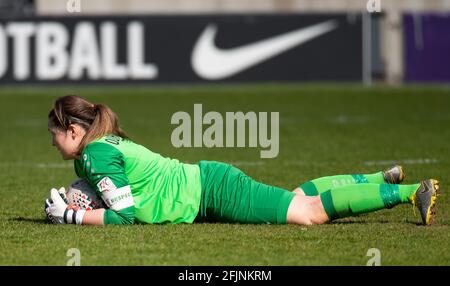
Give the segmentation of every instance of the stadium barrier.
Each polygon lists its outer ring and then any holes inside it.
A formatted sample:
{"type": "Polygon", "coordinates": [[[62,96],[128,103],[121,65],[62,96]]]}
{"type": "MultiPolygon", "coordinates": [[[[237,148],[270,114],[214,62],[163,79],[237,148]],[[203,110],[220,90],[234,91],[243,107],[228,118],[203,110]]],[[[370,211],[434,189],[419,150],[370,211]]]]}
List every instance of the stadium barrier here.
{"type": "Polygon", "coordinates": [[[170,83],[301,81],[361,81],[363,77],[362,17],[360,13],[341,14],[262,14],[228,15],[94,16],[76,17],[48,17],[0,19],[0,83],[107,83],[111,82],[170,83]]]}

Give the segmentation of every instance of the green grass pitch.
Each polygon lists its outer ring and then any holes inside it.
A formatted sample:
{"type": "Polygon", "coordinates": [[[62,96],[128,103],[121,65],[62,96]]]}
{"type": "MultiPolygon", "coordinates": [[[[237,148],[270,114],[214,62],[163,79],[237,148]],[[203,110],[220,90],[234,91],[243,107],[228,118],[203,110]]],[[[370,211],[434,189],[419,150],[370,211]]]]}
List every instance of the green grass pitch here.
{"type": "Polygon", "coordinates": [[[323,85],[263,85],[148,87],[58,87],[48,88],[0,87],[0,123],[2,132],[0,144],[0,265],[66,265],[68,248],[78,248],[81,253],[81,265],[365,265],[370,258],[367,254],[369,248],[379,248],[381,255],[381,265],[450,265],[450,88],[417,86],[400,88],[323,85]],[[405,183],[413,183],[428,177],[441,180],[442,195],[438,199],[436,223],[428,228],[418,225],[420,218],[410,205],[401,205],[392,209],[340,220],[319,226],[218,224],[174,225],[143,225],[98,227],[45,224],[43,206],[51,187],[65,186],[75,178],[71,163],[63,161],[51,143],[46,118],[55,98],[66,94],[77,94],[94,101],[110,105],[120,117],[123,127],[135,141],[163,155],[187,162],[195,162],[202,159],[225,161],[236,165],[257,180],[292,190],[302,182],[318,177],[335,174],[375,172],[398,162],[405,167],[407,177],[405,183]],[[260,148],[174,148],[169,137],[176,126],[169,124],[172,113],[183,110],[193,115],[193,103],[203,103],[203,111],[234,112],[239,111],[280,112],[280,153],[275,159],[260,159],[260,148]]]}

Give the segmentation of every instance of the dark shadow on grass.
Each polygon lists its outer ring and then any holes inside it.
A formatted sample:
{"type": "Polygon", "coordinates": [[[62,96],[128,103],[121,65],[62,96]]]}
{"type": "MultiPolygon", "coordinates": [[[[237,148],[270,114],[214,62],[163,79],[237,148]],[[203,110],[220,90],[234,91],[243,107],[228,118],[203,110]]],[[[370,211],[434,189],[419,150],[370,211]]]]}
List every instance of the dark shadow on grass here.
{"type": "Polygon", "coordinates": [[[48,220],[44,219],[26,218],[24,217],[17,217],[9,219],[10,221],[23,222],[27,222],[39,224],[50,224],[50,222],[48,220]]]}
{"type": "Polygon", "coordinates": [[[411,224],[418,226],[423,226],[423,224],[415,220],[414,221],[412,220],[407,220],[406,223],[411,224]]]}
{"type": "MultiPolygon", "coordinates": [[[[333,225],[350,225],[365,224],[369,224],[374,222],[360,221],[343,221],[341,222],[330,222],[326,224],[333,225]]],[[[386,222],[381,222],[384,223],[386,222]]]]}
{"type": "MultiPolygon", "coordinates": [[[[382,220],[380,221],[370,221],[360,220],[358,221],[335,221],[327,223],[327,224],[332,225],[343,225],[374,224],[382,224],[393,223],[393,221],[382,220]]],[[[9,219],[10,221],[21,222],[26,222],[40,224],[52,224],[46,219],[27,218],[23,217],[17,217],[9,219]]],[[[407,220],[406,223],[411,224],[418,226],[423,226],[422,223],[415,221],[411,220],[407,220]]],[[[195,224],[203,225],[214,224],[231,224],[229,223],[223,223],[201,222],[196,222],[195,224]]],[[[236,223],[236,225],[240,225],[242,224],[236,223]]],[[[436,223],[433,225],[437,225],[436,223]]],[[[260,224],[256,224],[254,225],[258,225],[260,224]]],[[[447,224],[442,224],[445,225],[447,224]]]]}
{"type": "Polygon", "coordinates": [[[423,224],[422,223],[415,220],[406,220],[405,222],[391,221],[386,220],[372,221],[368,221],[362,220],[364,221],[334,221],[329,223],[329,224],[336,225],[346,225],[369,224],[380,224],[397,223],[399,224],[404,223],[411,224],[417,226],[423,226],[423,224]]]}
{"type": "Polygon", "coordinates": [[[330,222],[327,224],[336,225],[347,225],[368,224],[383,224],[392,223],[392,221],[383,220],[375,221],[357,220],[359,221],[336,221],[330,222]]]}

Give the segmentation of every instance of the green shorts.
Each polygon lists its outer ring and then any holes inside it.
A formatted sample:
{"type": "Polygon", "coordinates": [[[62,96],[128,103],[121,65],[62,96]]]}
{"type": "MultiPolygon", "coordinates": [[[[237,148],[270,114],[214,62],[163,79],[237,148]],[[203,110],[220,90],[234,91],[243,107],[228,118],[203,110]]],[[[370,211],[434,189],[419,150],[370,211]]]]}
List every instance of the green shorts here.
{"type": "Polygon", "coordinates": [[[257,182],[245,174],[240,170],[228,164],[212,161],[200,161],[198,164],[200,168],[202,190],[199,214],[198,214],[194,222],[211,222],[260,223],[286,224],[287,213],[289,205],[295,194],[287,190],[257,182]]]}

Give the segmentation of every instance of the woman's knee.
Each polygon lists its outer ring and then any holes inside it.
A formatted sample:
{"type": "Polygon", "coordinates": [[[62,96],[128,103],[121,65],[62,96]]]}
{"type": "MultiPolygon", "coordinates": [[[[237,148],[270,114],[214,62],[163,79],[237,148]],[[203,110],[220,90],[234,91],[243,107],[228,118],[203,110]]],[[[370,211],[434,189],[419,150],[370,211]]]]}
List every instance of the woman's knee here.
{"type": "Polygon", "coordinates": [[[322,224],[328,221],[328,218],[325,211],[324,211],[320,196],[309,196],[295,195],[288,209],[287,219],[287,223],[305,225],[322,224]]]}
{"type": "Polygon", "coordinates": [[[292,191],[298,195],[302,195],[305,196],[305,194],[303,190],[304,189],[302,189],[299,187],[298,187],[292,191]]]}
{"type": "Polygon", "coordinates": [[[314,201],[311,207],[310,219],[313,225],[314,224],[323,224],[329,221],[328,215],[327,214],[323,206],[320,195],[314,197],[314,201]]]}

